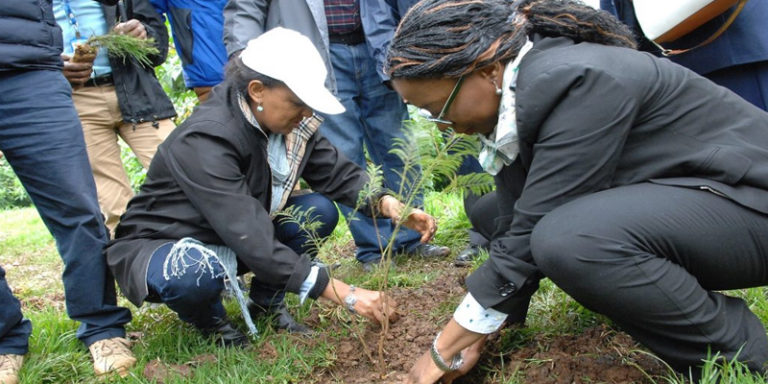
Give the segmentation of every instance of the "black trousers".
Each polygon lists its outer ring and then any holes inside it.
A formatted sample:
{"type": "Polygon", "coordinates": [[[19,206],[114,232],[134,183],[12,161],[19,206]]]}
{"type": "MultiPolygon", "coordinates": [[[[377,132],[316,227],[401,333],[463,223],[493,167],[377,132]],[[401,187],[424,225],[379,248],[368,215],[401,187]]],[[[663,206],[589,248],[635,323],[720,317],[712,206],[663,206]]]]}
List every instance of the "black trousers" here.
{"type": "Polygon", "coordinates": [[[705,191],[646,183],[610,189],[577,199],[550,212],[535,226],[531,239],[533,258],[546,276],[583,305],[610,318],[623,329],[679,371],[687,372],[689,367],[699,366],[710,350],[729,359],[737,358],[754,370],[762,371],[768,360],[768,340],[764,326],[742,299],[731,297],[718,291],[760,286],[768,283],[768,216],[741,206],[727,199],[705,191]]]}
{"type": "Polygon", "coordinates": [[[481,196],[469,194],[464,200],[464,205],[465,211],[472,225],[470,232],[470,243],[483,247],[487,247],[496,230],[497,224],[496,220],[499,215],[499,209],[495,190],[481,196]]]}

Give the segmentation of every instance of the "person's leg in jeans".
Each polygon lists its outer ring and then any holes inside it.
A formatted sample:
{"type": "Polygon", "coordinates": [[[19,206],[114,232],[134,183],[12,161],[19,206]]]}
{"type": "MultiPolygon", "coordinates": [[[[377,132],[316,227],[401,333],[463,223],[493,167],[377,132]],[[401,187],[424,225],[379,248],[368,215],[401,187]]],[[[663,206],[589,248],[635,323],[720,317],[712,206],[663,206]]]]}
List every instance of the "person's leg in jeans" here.
{"type": "Polygon", "coordinates": [[[167,260],[175,243],[170,242],[158,247],[151,256],[147,271],[147,286],[151,297],[165,304],[176,313],[181,320],[194,326],[206,336],[212,336],[216,343],[226,346],[242,346],[249,343],[248,338],[229,322],[222,301],[221,293],[224,288],[224,270],[217,258],[205,254],[200,250],[205,246],[195,244],[180,252],[177,259],[167,260]],[[174,270],[171,265],[181,265],[186,267],[181,270],[174,270]]]}
{"type": "MultiPolygon", "coordinates": [[[[313,233],[307,233],[306,220],[301,226],[297,223],[282,217],[276,218],[273,222],[277,239],[298,254],[305,254],[312,258],[316,257],[318,243],[328,237],[333,231],[338,221],[338,210],[332,201],[317,192],[308,194],[289,197],[286,203],[286,207],[294,207],[301,211],[306,212],[312,208],[309,221],[318,224],[313,233]]],[[[249,307],[253,316],[257,317],[271,312],[276,315],[273,322],[276,328],[298,333],[305,333],[311,331],[303,325],[295,321],[285,308],[283,303],[285,292],[273,290],[258,283],[254,277],[251,282],[249,307]]]]}
{"type": "Polygon", "coordinates": [[[306,254],[313,258],[317,255],[319,244],[332,233],[338,222],[338,211],[334,203],[326,197],[318,193],[309,193],[302,195],[289,197],[286,203],[286,207],[295,207],[300,211],[307,212],[311,209],[308,219],[309,223],[305,222],[300,226],[294,222],[278,218],[274,221],[277,239],[299,254],[306,254]],[[317,228],[312,228],[314,233],[308,233],[306,230],[311,223],[316,223],[317,228]]]}
{"type": "Polygon", "coordinates": [[[64,265],[63,280],[68,317],[81,323],[76,335],[87,347],[99,341],[125,337],[124,325],[131,320],[129,309],[117,306],[114,282],[101,251],[108,238],[97,200],[95,186],[85,149],[82,130],[70,96],[70,86],[60,72],[42,70],[0,76],[0,148],[29,194],[45,224],[54,237],[64,265]],[[45,108],[39,106],[40,100],[45,100],[45,108]],[[45,84],[44,88],[28,84],[45,84]]]}
{"type": "MultiPolygon", "coordinates": [[[[337,83],[337,96],[346,109],[344,113],[336,115],[324,115],[325,120],[321,128],[322,132],[339,151],[364,169],[366,169],[365,156],[362,145],[367,147],[373,162],[382,166],[386,187],[394,191],[400,191],[401,181],[396,172],[402,172],[403,163],[397,156],[390,153],[395,138],[405,138],[402,129],[403,121],[408,118],[407,109],[396,92],[386,87],[376,73],[375,61],[370,57],[366,44],[351,45],[341,44],[330,44],[331,59],[337,83]]],[[[378,219],[375,225],[372,219],[357,212],[354,220],[349,221],[349,227],[357,247],[357,260],[364,263],[381,259],[381,254],[393,232],[392,222],[388,219],[378,219]]],[[[418,245],[420,236],[417,232],[403,228],[397,234],[394,251],[409,250],[418,245]]],[[[354,210],[350,207],[340,206],[342,214],[348,216],[354,210]]],[[[414,202],[417,206],[421,204],[421,196],[417,195],[414,202]]]]}
{"type": "Polygon", "coordinates": [[[226,313],[222,302],[221,293],[224,288],[224,271],[218,259],[207,259],[197,248],[191,248],[181,254],[182,260],[178,260],[178,264],[189,266],[175,276],[167,276],[165,263],[174,243],[168,243],[161,246],[152,254],[147,271],[147,284],[151,294],[156,294],[159,299],[178,315],[181,320],[191,324],[199,329],[208,329],[215,326],[218,321],[226,318],[226,313]],[[211,270],[198,268],[198,266],[210,266],[211,270]]]}
{"type": "MultiPolygon", "coordinates": [[[[646,183],[610,189],[581,198],[551,211],[534,228],[531,238],[532,256],[544,274],[583,305],[605,315],[676,369],[687,373],[689,367],[701,366],[709,350],[728,359],[737,357],[755,371],[762,371],[768,360],[768,340],[764,326],[743,300],[725,295],[716,291],[760,286],[768,283],[768,216],[706,191],[646,183]]],[[[701,373],[694,368],[694,377],[701,373]]]]}
{"type": "Polygon", "coordinates": [[[18,375],[24,355],[28,352],[28,342],[32,328],[31,322],[23,317],[19,301],[13,296],[12,292],[5,279],[5,271],[0,266],[0,383],[7,381],[12,382],[18,382],[18,375]]]}

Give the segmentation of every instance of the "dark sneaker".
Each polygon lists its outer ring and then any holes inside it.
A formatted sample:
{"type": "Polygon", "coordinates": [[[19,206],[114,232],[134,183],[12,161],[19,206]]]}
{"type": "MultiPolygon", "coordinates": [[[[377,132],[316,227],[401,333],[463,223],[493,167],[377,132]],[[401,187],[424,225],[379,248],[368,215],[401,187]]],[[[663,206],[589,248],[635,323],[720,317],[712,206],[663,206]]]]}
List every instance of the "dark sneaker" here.
{"type": "Polygon", "coordinates": [[[210,327],[202,328],[198,329],[207,337],[213,337],[216,343],[225,347],[244,347],[250,344],[249,338],[235,327],[228,319],[224,318],[225,319],[216,319],[215,324],[210,327]]]}
{"type": "Polygon", "coordinates": [[[267,310],[248,299],[247,304],[248,310],[253,320],[255,321],[265,316],[271,317],[271,322],[274,328],[280,330],[284,330],[289,333],[309,335],[315,333],[312,329],[294,319],[283,303],[276,307],[267,310]]]}
{"type": "Polygon", "coordinates": [[[412,250],[408,252],[408,255],[428,259],[433,259],[444,258],[450,255],[451,251],[449,247],[443,246],[438,246],[430,244],[425,244],[421,243],[412,250]]]}
{"type": "Polygon", "coordinates": [[[471,244],[460,252],[454,260],[454,265],[458,267],[463,267],[470,266],[475,259],[480,255],[481,249],[478,245],[471,244]]]}

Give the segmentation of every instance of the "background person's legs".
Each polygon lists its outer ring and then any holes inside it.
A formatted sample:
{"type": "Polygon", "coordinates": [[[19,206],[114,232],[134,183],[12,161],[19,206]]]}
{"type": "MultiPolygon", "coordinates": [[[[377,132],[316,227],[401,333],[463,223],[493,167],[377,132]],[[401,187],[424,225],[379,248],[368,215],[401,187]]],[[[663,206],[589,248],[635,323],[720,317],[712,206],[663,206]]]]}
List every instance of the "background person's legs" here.
{"type": "MultiPolygon", "coordinates": [[[[366,44],[351,45],[341,44],[330,44],[331,59],[337,83],[337,96],[346,109],[344,113],[336,115],[323,115],[325,120],[321,127],[323,133],[340,152],[366,170],[366,166],[363,145],[367,147],[373,162],[383,167],[385,186],[399,192],[401,181],[395,172],[402,172],[403,162],[396,156],[389,153],[395,138],[405,138],[401,128],[404,120],[408,118],[407,109],[397,94],[385,86],[376,72],[375,61],[371,58],[366,44]]],[[[385,248],[393,230],[391,219],[378,219],[375,227],[372,219],[357,212],[354,219],[348,223],[357,248],[356,257],[361,263],[380,259],[382,248],[385,248]]],[[[414,231],[404,228],[397,234],[394,250],[412,247],[419,244],[420,235],[414,231]]],[[[340,206],[342,213],[347,217],[352,211],[352,207],[340,206]]],[[[419,195],[414,204],[421,205],[421,199],[419,195]]]]}
{"type": "Polygon", "coordinates": [[[82,124],[84,137],[86,144],[87,152],[98,194],[99,205],[104,215],[105,222],[110,232],[114,232],[120,217],[125,210],[127,203],[133,195],[128,177],[123,167],[121,156],[121,151],[118,141],[117,127],[121,124],[122,117],[117,104],[117,98],[113,86],[99,86],[97,87],[81,87],[73,92],[73,100],[82,124]]]}
{"type": "Polygon", "coordinates": [[[13,295],[11,290],[6,281],[4,268],[0,267],[0,355],[14,354],[15,355],[23,355],[27,353],[28,349],[28,340],[32,330],[32,325],[30,321],[23,318],[19,301],[13,295]]]}
{"type": "Polygon", "coordinates": [[[119,135],[128,145],[134,153],[139,161],[146,170],[149,166],[157,148],[170,134],[175,129],[175,125],[171,119],[163,119],[156,122],[157,127],[151,122],[146,122],[135,125],[123,122],[119,129],[119,135]]]}
{"type": "Polygon", "coordinates": [[[32,328],[31,322],[23,317],[21,310],[19,301],[13,296],[12,292],[5,279],[5,271],[0,266],[0,383],[18,383],[18,375],[23,361],[23,357],[28,351],[28,343],[32,328]]]}
{"type": "Polygon", "coordinates": [[[687,371],[688,367],[701,365],[701,360],[707,357],[708,348],[731,360],[738,352],[738,360],[746,362],[751,369],[761,370],[768,359],[768,340],[764,326],[743,301],[714,291],[760,286],[768,283],[768,217],[708,192],[646,183],[611,189],[583,197],[556,209],[545,216],[533,230],[531,245],[534,259],[545,275],[586,307],[608,316],[622,328],[678,370],[687,371]]]}
{"type": "Polygon", "coordinates": [[[82,130],[70,96],[70,86],[59,71],[31,71],[26,73],[0,76],[0,147],[29,194],[44,222],[56,240],[57,248],[64,264],[63,280],[68,317],[81,323],[76,336],[87,345],[101,340],[125,335],[123,325],[131,319],[130,310],[116,306],[115,286],[102,252],[107,236],[98,205],[93,177],[86,153],[82,130]],[[45,87],[30,87],[29,84],[45,84],[45,87]],[[40,100],[45,100],[45,108],[39,106],[40,100]]]}

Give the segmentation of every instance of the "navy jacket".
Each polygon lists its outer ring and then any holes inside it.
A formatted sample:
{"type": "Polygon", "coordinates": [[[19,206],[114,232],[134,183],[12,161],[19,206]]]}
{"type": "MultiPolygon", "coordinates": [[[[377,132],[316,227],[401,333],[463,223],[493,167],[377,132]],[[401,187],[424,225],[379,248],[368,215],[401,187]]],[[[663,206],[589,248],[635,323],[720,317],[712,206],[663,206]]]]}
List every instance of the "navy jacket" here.
{"type": "Polygon", "coordinates": [[[43,69],[59,69],[63,66],[60,56],[63,46],[61,30],[56,23],[52,9],[52,2],[48,0],[16,0],[12,1],[6,1],[0,9],[0,71],[43,69]]]}
{"type": "Polygon", "coordinates": [[[579,197],[615,187],[647,182],[714,191],[737,203],[763,213],[768,212],[768,114],[732,92],[681,66],[637,50],[586,43],[575,43],[570,39],[533,36],[534,46],[521,61],[516,90],[516,113],[520,145],[518,161],[502,169],[496,179],[501,221],[508,224],[491,242],[489,259],[465,280],[470,292],[485,307],[493,307],[511,315],[510,321],[524,321],[530,298],[542,277],[531,255],[530,235],[539,220],[550,211],[579,197]]]}

